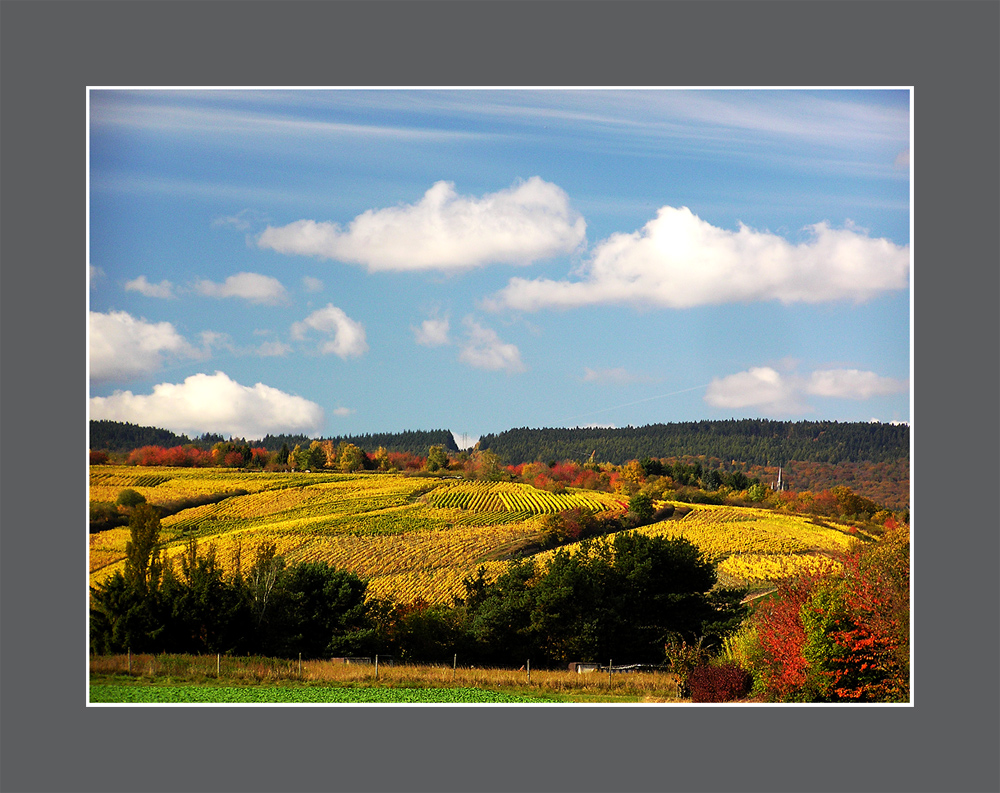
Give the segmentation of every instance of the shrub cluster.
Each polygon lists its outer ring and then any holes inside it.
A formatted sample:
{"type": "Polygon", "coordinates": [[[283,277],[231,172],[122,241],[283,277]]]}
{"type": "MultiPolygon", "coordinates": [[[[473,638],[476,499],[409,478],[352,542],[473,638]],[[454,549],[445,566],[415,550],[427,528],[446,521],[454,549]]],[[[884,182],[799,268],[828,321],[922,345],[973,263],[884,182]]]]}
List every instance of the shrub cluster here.
{"type": "Polygon", "coordinates": [[[858,702],[908,702],[910,695],[910,575],[909,533],[907,527],[888,528],[875,542],[860,542],[843,558],[841,574],[805,572],[781,582],[776,591],[758,602],[746,623],[727,643],[728,659],[752,671],[756,690],[767,700],[789,702],[845,701],[858,702]]]}
{"type": "Polygon", "coordinates": [[[692,701],[701,703],[728,702],[745,698],[751,689],[752,677],[748,672],[733,663],[723,663],[717,664],[703,664],[692,671],[687,681],[692,701]]]}

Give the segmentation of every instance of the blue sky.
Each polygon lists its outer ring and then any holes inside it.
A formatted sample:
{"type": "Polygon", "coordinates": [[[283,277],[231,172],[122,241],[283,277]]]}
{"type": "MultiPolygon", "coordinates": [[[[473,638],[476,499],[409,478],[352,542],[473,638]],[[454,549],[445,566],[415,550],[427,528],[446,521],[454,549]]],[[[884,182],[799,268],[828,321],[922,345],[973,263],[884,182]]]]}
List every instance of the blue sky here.
{"type": "Polygon", "coordinates": [[[210,431],[254,440],[268,433],[302,433],[316,437],[445,428],[468,441],[513,427],[618,426],[722,418],[860,421],[910,421],[910,96],[908,90],[541,90],[135,90],[94,88],[89,93],[90,416],[146,424],[194,435],[210,431]]]}

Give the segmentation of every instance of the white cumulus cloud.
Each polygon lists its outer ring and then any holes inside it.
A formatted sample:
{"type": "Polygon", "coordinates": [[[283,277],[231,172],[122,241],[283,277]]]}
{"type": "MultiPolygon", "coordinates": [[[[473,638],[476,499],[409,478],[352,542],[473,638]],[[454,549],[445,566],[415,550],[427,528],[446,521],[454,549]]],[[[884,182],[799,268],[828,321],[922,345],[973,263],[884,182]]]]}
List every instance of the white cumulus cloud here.
{"type": "Polygon", "coordinates": [[[241,298],[256,304],[264,304],[275,305],[287,301],[287,293],[283,285],[275,278],[255,273],[242,272],[228,277],[222,284],[206,280],[201,280],[195,284],[195,291],[204,296],[218,298],[241,298]]]}
{"type": "Polygon", "coordinates": [[[831,369],[815,370],[805,377],[793,372],[780,372],[771,367],[761,366],[713,380],[706,389],[704,400],[713,407],[731,409],[752,408],[766,415],[785,416],[814,412],[808,397],[817,397],[862,400],[901,392],[907,389],[907,381],[880,376],[873,372],[853,369],[831,369]]]}
{"type": "Polygon", "coordinates": [[[796,377],[783,375],[771,367],[753,367],[747,371],[715,379],[708,385],[704,399],[713,407],[739,409],[751,407],[770,415],[784,415],[808,412],[809,406],[800,397],[801,385],[796,377]]]}
{"type": "Polygon", "coordinates": [[[525,368],[521,360],[519,350],[515,345],[503,342],[495,331],[480,325],[468,316],[463,322],[466,328],[466,337],[459,356],[459,360],[475,368],[490,370],[504,370],[512,373],[524,371],[525,368]]]}
{"type": "Polygon", "coordinates": [[[345,359],[364,355],[369,350],[364,327],[361,323],[351,319],[344,311],[331,303],[324,308],[313,312],[303,321],[294,323],[291,328],[292,337],[300,341],[306,339],[311,329],[328,337],[320,346],[320,351],[325,354],[331,353],[345,359]]]}
{"type": "Polygon", "coordinates": [[[907,381],[880,376],[873,372],[854,369],[829,369],[814,371],[805,386],[806,393],[819,396],[862,400],[877,396],[888,395],[905,391],[908,387],[907,381]]]}
{"type": "Polygon", "coordinates": [[[90,311],[89,316],[89,364],[91,381],[125,380],[150,374],[163,366],[167,357],[195,358],[203,355],[180,335],[170,322],[149,322],[120,310],[103,313],[90,311]]]}
{"type": "Polygon", "coordinates": [[[258,238],[259,246],[287,254],[307,255],[366,265],[370,271],[399,270],[457,270],[493,263],[525,264],[573,251],[585,241],[585,220],[570,207],[568,197],[562,189],[535,176],[510,188],[476,198],[458,195],[452,182],[437,181],[416,204],[369,210],[356,217],[345,229],[336,223],[300,220],[282,227],[268,227],[258,238]]]}
{"type": "Polygon", "coordinates": [[[910,266],[909,248],[884,239],[876,239],[851,226],[837,230],[822,222],[810,227],[808,240],[795,244],[773,233],[754,230],[742,224],[736,232],[719,228],[699,218],[687,208],[662,207],[656,217],[635,233],[616,233],[597,244],[583,269],[581,281],[512,278],[506,287],[486,302],[487,307],[532,310],[612,303],[674,308],[741,302],[777,300],[783,303],[814,303],[837,300],[866,301],[886,291],[907,289],[910,266]]]}
{"type": "Polygon", "coordinates": [[[150,283],[144,275],[126,282],[125,287],[126,291],[137,291],[145,296],[164,299],[170,299],[175,297],[173,284],[169,280],[164,280],[157,284],[150,283]]]}
{"type": "Polygon", "coordinates": [[[416,342],[421,345],[430,347],[446,345],[450,343],[449,331],[450,327],[448,318],[440,319],[432,319],[434,318],[423,321],[419,328],[414,328],[413,330],[416,342]]]}
{"type": "Polygon", "coordinates": [[[105,419],[159,427],[192,436],[210,432],[250,439],[262,438],[265,434],[319,434],[323,427],[324,413],[318,404],[260,383],[251,387],[242,385],[221,372],[210,375],[200,373],[187,378],[181,383],[162,383],[154,386],[151,394],[134,394],[130,391],[117,391],[109,397],[94,397],[90,399],[90,418],[96,420],[105,419]]]}

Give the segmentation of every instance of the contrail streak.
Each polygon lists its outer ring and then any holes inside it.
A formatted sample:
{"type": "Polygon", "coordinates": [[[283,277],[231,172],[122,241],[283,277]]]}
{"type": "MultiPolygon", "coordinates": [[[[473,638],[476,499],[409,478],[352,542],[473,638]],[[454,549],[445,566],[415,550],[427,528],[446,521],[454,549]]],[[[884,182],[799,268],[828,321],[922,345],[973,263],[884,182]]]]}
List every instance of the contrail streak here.
{"type": "Polygon", "coordinates": [[[650,397],[624,404],[606,408],[567,418],[564,422],[572,421],[576,419],[626,407],[658,399],[672,396],[704,388],[711,384],[701,385],[676,391],[661,395],[650,397]]]}

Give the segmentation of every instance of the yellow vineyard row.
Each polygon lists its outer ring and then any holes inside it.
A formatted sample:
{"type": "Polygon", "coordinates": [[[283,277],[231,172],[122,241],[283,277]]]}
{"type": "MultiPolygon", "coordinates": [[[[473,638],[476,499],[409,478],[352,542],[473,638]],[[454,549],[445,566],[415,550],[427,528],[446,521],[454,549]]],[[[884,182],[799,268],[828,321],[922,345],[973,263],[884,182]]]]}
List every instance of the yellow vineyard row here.
{"type": "Polygon", "coordinates": [[[836,561],[820,555],[793,554],[769,555],[746,554],[727,557],[716,566],[720,576],[725,576],[734,582],[744,585],[767,581],[774,581],[804,572],[818,573],[840,569],[842,565],[836,561]]]}
{"type": "MultiPolygon", "coordinates": [[[[244,489],[248,494],[182,511],[163,520],[163,556],[175,559],[184,552],[188,536],[195,535],[202,550],[214,545],[219,563],[230,573],[239,563],[245,571],[260,543],[274,543],[288,564],[320,560],[367,578],[372,594],[392,594],[402,600],[419,597],[441,603],[460,593],[461,580],[474,575],[479,564],[537,536],[552,495],[523,485],[430,480],[394,474],[330,475],[242,473],[225,470],[164,469],[159,484],[148,484],[149,493],[201,489],[202,494],[244,489]],[[429,498],[440,489],[441,494],[475,494],[479,510],[470,510],[471,499],[429,498]],[[508,507],[527,507],[522,511],[513,512],[508,507]]],[[[638,530],[654,536],[684,537],[697,545],[728,579],[747,581],[772,580],[845,548],[852,540],[846,533],[810,523],[806,518],[759,509],[697,505],[683,518],[658,523],[638,530]]],[[[122,568],[129,531],[126,527],[91,535],[89,564],[92,583],[97,583],[122,568]]],[[[128,482],[129,471],[94,472],[92,495],[128,482]]],[[[609,506],[615,502],[610,494],[584,492],[580,498],[609,506]]],[[[506,563],[490,561],[487,568],[496,574],[506,563]]],[[[543,563],[553,555],[551,551],[535,557],[543,563]]]]}

